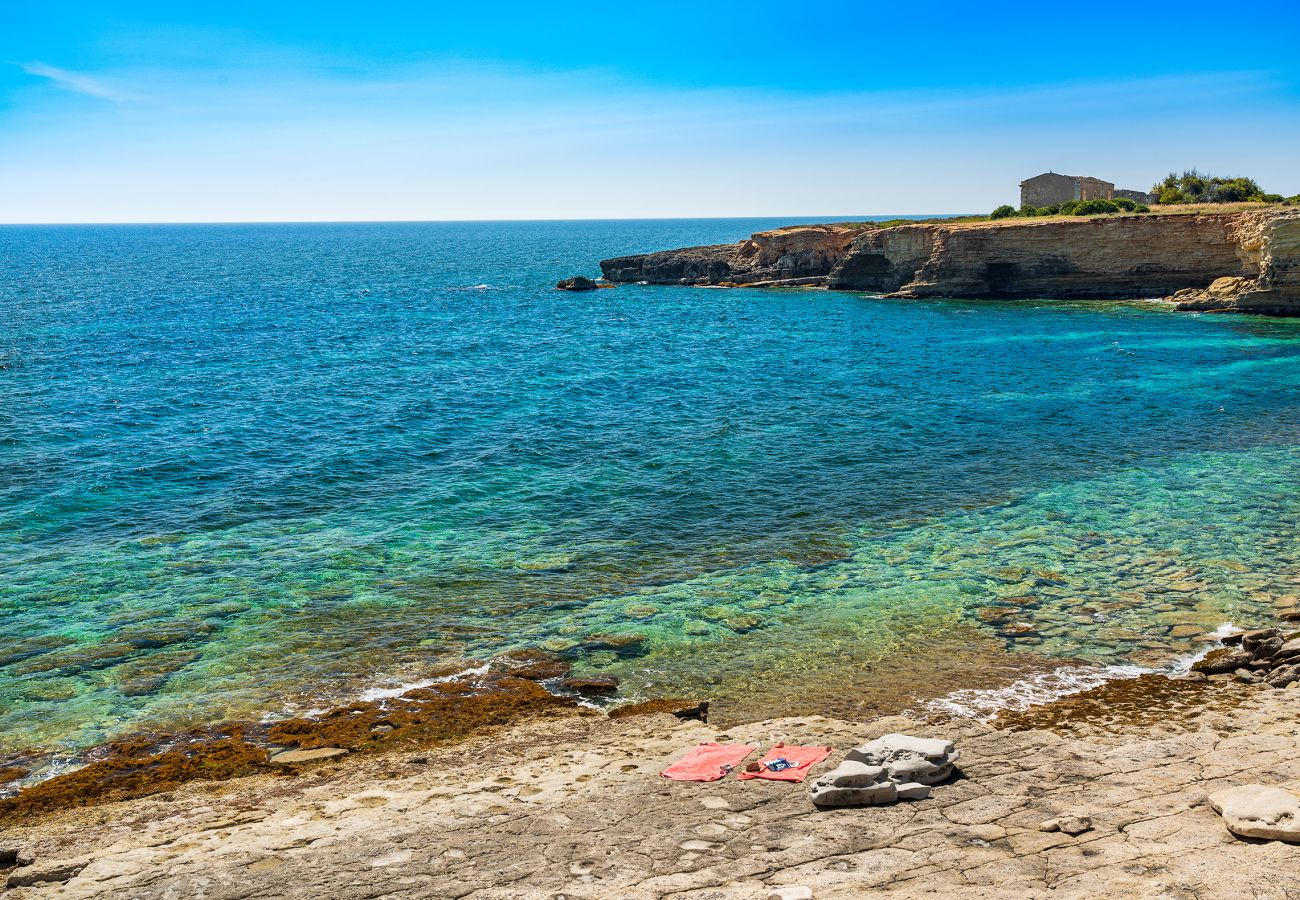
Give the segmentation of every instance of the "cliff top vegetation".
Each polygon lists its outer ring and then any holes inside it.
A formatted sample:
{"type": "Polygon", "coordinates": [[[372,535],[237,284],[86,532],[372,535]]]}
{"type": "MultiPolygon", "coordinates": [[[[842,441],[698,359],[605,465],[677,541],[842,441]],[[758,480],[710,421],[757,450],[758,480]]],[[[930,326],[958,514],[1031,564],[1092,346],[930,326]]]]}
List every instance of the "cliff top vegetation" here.
{"type": "MultiPolygon", "coordinates": [[[[1265,193],[1254,179],[1241,176],[1227,177],[1211,176],[1192,169],[1179,174],[1171,173],[1162,181],[1154,185],[1150,192],[1162,206],[1175,204],[1257,202],[1274,203],[1284,202],[1288,199],[1279,194],[1265,193]]],[[[1292,197],[1290,201],[1297,201],[1300,197],[1292,197]]]]}

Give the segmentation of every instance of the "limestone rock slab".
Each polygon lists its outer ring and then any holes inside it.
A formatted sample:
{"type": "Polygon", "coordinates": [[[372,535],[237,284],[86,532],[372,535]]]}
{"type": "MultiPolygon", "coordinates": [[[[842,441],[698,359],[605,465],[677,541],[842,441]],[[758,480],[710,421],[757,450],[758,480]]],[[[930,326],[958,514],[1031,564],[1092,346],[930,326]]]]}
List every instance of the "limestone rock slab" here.
{"type": "Polygon", "coordinates": [[[269,761],[276,764],[292,764],[308,762],[326,759],[347,754],[347,749],[330,747],[332,748],[319,748],[307,750],[296,750],[284,751],[274,754],[269,761]]]}
{"type": "Polygon", "coordinates": [[[1214,809],[1223,816],[1226,825],[1234,834],[1245,837],[1300,843],[1300,797],[1285,789],[1249,784],[1217,791],[1210,795],[1210,802],[1214,809]]]}

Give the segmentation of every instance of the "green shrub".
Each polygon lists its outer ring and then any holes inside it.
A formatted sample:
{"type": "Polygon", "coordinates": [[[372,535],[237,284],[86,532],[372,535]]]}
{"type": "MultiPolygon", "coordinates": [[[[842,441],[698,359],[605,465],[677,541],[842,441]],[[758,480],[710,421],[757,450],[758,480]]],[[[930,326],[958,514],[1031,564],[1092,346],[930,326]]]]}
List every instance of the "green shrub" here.
{"type": "Polygon", "coordinates": [[[1216,185],[1207,186],[1206,195],[1211,202],[1242,202],[1260,199],[1264,194],[1253,180],[1242,178],[1235,178],[1216,185]]]}
{"type": "Polygon", "coordinates": [[[1133,212],[1140,213],[1151,213],[1150,207],[1144,204],[1138,204],[1133,212]]]}
{"type": "Polygon", "coordinates": [[[1077,200],[1071,200],[1060,205],[1059,212],[1067,215],[1074,214],[1075,210],[1081,202],[1077,200]]]}
{"type": "Polygon", "coordinates": [[[1017,216],[1017,212],[1014,207],[1005,204],[994,209],[990,215],[991,219],[1000,219],[1017,216]]]}
{"type": "Polygon", "coordinates": [[[1206,175],[1195,170],[1189,170],[1180,174],[1172,173],[1152,188],[1151,193],[1158,197],[1160,204],[1198,203],[1230,203],[1248,201],[1263,201],[1267,196],[1253,179],[1239,176],[1227,178],[1206,175]]]}
{"type": "Polygon", "coordinates": [[[1270,203],[1281,203],[1285,201],[1285,198],[1279,194],[1263,194],[1260,198],[1263,202],[1270,203]]]}
{"type": "Polygon", "coordinates": [[[1120,208],[1114,201],[1102,199],[1091,200],[1078,202],[1070,214],[1080,216],[1120,212],[1120,208]]]}
{"type": "Polygon", "coordinates": [[[1138,204],[1134,201],[1132,199],[1120,197],[1121,198],[1116,198],[1112,201],[1122,210],[1128,212],[1132,212],[1136,210],[1138,204]]]}

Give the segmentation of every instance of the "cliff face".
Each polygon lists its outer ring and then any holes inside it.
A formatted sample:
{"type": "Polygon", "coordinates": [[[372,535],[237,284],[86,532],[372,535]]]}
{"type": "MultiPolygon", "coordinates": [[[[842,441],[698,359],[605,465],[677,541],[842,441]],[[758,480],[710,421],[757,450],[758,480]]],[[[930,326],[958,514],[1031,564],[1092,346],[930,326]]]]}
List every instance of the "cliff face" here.
{"type": "Polygon", "coordinates": [[[927,223],[879,229],[843,226],[810,226],[759,233],[736,245],[693,248],[608,260],[600,264],[608,280],[679,284],[824,285],[834,289],[870,291],[898,297],[1032,297],[1055,298],[1158,297],[1173,295],[1183,309],[1223,309],[1300,315],[1300,210],[1256,209],[1230,213],[1152,215],[976,223],[927,223]]]}
{"type": "Polygon", "coordinates": [[[847,250],[858,229],[836,224],[792,227],[757,233],[747,240],[733,245],[714,245],[608,259],[600,263],[605,278],[614,282],[646,282],[656,284],[719,284],[768,285],[823,284],[831,269],[847,250]]]}
{"type": "Polygon", "coordinates": [[[1181,291],[1173,296],[1180,309],[1197,310],[1227,310],[1279,315],[1300,315],[1300,210],[1282,214],[1242,220],[1234,224],[1233,236],[1246,265],[1247,277],[1221,277],[1202,290],[1181,291]]]}
{"type": "Polygon", "coordinates": [[[889,292],[905,297],[1103,297],[1162,296],[1184,288],[1204,287],[1221,275],[1257,276],[1259,262],[1242,258],[1230,232],[1232,215],[1170,215],[1039,221],[971,226],[917,225],[869,232],[859,237],[829,275],[829,287],[889,292]]]}

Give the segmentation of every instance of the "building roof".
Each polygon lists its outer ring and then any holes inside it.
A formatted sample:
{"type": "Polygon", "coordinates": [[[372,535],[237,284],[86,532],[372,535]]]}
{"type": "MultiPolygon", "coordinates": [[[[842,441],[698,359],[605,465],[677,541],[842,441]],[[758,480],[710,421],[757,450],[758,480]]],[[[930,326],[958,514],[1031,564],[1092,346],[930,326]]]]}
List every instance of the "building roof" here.
{"type": "Polygon", "coordinates": [[[1064,178],[1076,181],[1094,181],[1106,184],[1113,184],[1103,179],[1092,176],[1085,176],[1065,175],[1049,171],[1024,180],[1019,184],[1023,185],[1027,182],[1047,176],[1052,176],[1060,178],[1064,178]]]}

